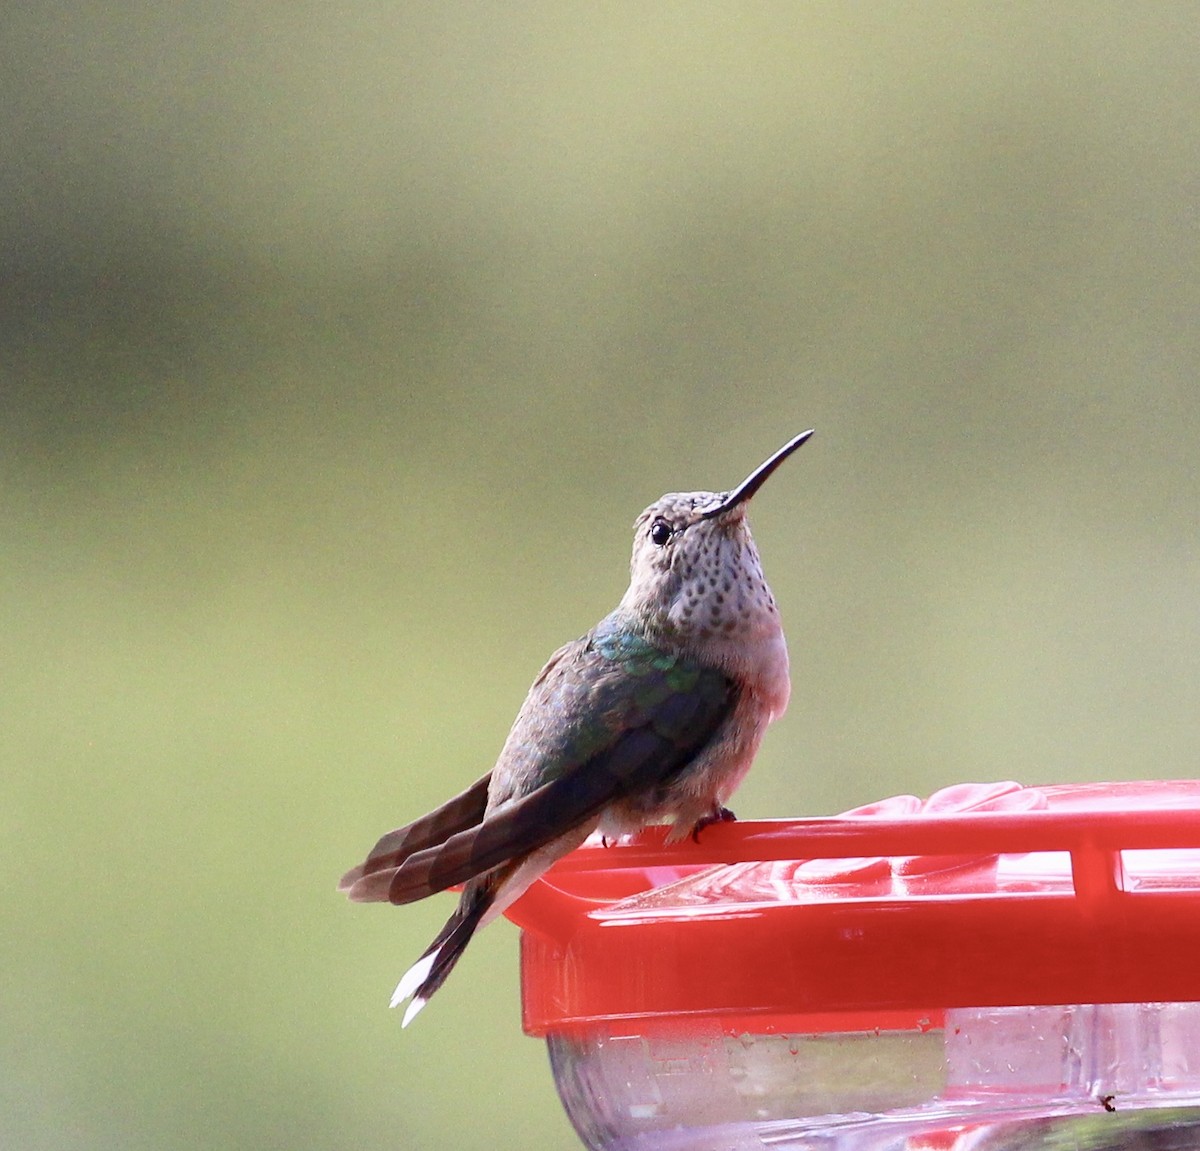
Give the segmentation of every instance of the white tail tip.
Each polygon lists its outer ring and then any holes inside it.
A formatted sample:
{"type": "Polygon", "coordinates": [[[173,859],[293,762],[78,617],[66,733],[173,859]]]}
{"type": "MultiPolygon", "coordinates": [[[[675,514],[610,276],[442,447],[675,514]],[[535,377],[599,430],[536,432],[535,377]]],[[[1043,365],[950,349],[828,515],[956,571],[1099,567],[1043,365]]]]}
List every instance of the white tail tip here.
{"type": "Polygon", "coordinates": [[[425,1006],[428,1001],[422,997],[416,997],[409,1004],[406,1010],[401,1023],[402,1028],[406,1028],[425,1006]]]}
{"type": "MultiPolygon", "coordinates": [[[[426,979],[439,953],[435,950],[422,958],[412,965],[404,975],[397,986],[391,998],[390,1007],[394,1008],[414,995],[420,986],[426,979]]],[[[405,1018],[405,1025],[409,1021],[410,1015],[415,1013],[410,1006],[405,1018]]]]}

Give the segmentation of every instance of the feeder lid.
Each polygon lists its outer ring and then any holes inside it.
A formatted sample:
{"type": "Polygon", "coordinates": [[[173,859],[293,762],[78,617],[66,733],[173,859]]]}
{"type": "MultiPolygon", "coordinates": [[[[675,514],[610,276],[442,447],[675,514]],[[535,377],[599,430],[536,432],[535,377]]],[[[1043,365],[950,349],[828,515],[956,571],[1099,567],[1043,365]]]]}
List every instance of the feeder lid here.
{"type": "Polygon", "coordinates": [[[963,784],[940,791],[924,802],[910,796],[895,797],[830,818],[713,824],[692,841],[666,847],[661,827],[609,848],[593,841],[559,862],[509,910],[521,928],[524,1025],[530,1035],[629,1020],[638,1027],[665,1026],[696,1017],[716,1018],[727,1031],[842,1031],[940,1026],[946,1007],[1200,1000],[1200,780],[1023,787],[1015,783],[963,784]]]}

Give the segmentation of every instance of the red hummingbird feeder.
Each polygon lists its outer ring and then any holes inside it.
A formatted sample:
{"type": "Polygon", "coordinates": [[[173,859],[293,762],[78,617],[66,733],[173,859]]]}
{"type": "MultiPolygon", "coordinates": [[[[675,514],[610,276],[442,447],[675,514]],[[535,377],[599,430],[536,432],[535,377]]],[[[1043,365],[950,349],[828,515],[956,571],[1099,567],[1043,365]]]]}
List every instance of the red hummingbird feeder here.
{"type": "Polygon", "coordinates": [[[522,930],[523,1023],[527,1034],[546,1038],[560,1095],[585,1144],[600,1149],[861,1148],[1096,1145],[1116,1146],[1153,1137],[1153,1147],[1200,1148],[1200,780],[1022,787],[1014,783],[955,786],[928,799],[899,796],[829,819],[741,822],[707,827],[698,841],[667,847],[657,829],[628,844],[586,846],[558,863],[508,911],[522,930]]]}

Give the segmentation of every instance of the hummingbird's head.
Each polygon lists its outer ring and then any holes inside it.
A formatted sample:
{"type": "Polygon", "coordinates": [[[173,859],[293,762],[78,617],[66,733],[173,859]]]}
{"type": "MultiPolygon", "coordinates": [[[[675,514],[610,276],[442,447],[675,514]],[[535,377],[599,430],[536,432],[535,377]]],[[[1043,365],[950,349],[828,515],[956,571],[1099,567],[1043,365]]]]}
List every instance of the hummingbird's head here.
{"type": "Polygon", "coordinates": [[[764,579],[745,513],[750,499],[780,463],[811,436],[811,430],[794,438],[747,477],[736,489],[725,492],[668,493],[645,509],[635,522],[630,585],[620,604],[651,632],[685,641],[732,639],[763,627],[778,628],[776,605],[764,579]]]}

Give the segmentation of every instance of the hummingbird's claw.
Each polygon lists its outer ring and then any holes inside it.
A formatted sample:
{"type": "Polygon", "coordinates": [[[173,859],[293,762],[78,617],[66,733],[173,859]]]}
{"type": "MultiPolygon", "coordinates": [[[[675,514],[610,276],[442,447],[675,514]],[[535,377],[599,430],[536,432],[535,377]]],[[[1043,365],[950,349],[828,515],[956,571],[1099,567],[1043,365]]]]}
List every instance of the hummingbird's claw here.
{"type": "Polygon", "coordinates": [[[694,842],[698,844],[700,832],[711,825],[718,823],[736,821],[737,817],[731,810],[722,806],[716,806],[712,812],[698,820],[693,827],[691,835],[694,842]]]}

